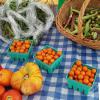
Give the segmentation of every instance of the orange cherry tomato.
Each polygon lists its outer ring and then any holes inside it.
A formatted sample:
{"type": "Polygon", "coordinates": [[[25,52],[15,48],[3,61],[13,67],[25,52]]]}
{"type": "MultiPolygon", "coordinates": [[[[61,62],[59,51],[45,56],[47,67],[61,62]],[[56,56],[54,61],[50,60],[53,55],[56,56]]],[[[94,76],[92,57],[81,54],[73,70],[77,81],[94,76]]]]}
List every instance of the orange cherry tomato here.
{"type": "Polygon", "coordinates": [[[52,51],[52,52],[53,57],[56,53],[55,51],[52,51]]]}
{"type": "Polygon", "coordinates": [[[79,74],[81,75],[78,75],[78,79],[81,80],[83,79],[83,75],[79,74]]]}
{"type": "Polygon", "coordinates": [[[79,69],[78,71],[77,69],[75,72],[76,75],[79,75],[80,73],[79,69]]]}
{"type": "Polygon", "coordinates": [[[71,70],[74,71],[77,69],[74,67],[73,66],[71,70]]]}
{"type": "Polygon", "coordinates": [[[91,78],[95,78],[93,77],[95,76],[92,72],[91,77],[91,78]]]}
{"type": "Polygon", "coordinates": [[[77,65],[73,65],[73,68],[77,68],[77,65]]]}
{"type": "Polygon", "coordinates": [[[77,66],[81,66],[82,64],[81,60],[77,60],[76,63],[77,66]]]}
{"type": "Polygon", "coordinates": [[[69,76],[74,76],[74,71],[70,71],[69,74],[69,76]]]}
{"type": "Polygon", "coordinates": [[[51,64],[56,60],[52,59],[50,60],[51,64]]]}
{"type": "Polygon", "coordinates": [[[85,74],[84,79],[89,79],[89,76],[86,76],[85,74]]]}
{"type": "Polygon", "coordinates": [[[59,58],[56,54],[55,57],[54,55],[55,60],[59,58]]]}
{"type": "Polygon", "coordinates": [[[88,83],[88,86],[92,86],[92,84],[90,83],[88,83]]]}
{"type": "Polygon", "coordinates": [[[94,75],[96,73],[96,69],[92,69],[91,71],[94,75]]]}
{"type": "Polygon", "coordinates": [[[77,79],[79,77],[76,75],[74,75],[74,79],[77,79]]]}
{"type": "Polygon", "coordinates": [[[43,62],[47,64],[48,64],[48,60],[44,60],[43,62]]]}
{"type": "Polygon", "coordinates": [[[92,83],[94,80],[95,79],[91,78],[88,80],[92,83]]]}
{"type": "Polygon", "coordinates": [[[73,79],[73,77],[71,76],[68,77],[71,79],[73,79]]]}
{"type": "Polygon", "coordinates": [[[31,45],[27,44],[24,46],[28,49],[31,47],[29,46],[31,45]]]}
{"type": "Polygon", "coordinates": [[[37,55],[41,55],[41,54],[40,50],[38,53],[37,51],[37,55]]]}
{"type": "Polygon", "coordinates": [[[20,53],[24,53],[24,50],[22,49],[20,49],[20,53]]]}
{"type": "Polygon", "coordinates": [[[22,46],[22,43],[21,42],[17,42],[17,46],[22,46]]]}
{"type": "Polygon", "coordinates": [[[84,70],[83,72],[82,70],[80,74],[84,76],[85,74],[84,70]]]}
{"type": "Polygon", "coordinates": [[[59,56],[63,55],[62,54],[62,51],[58,51],[57,54],[59,56]]]}
{"type": "Polygon", "coordinates": [[[81,71],[83,69],[80,67],[78,67],[77,70],[81,71]]]}
{"type": "Polygon", "coordinates": [[[90,76],[91,78],[91,71],[88,70],[86,73],[86,75],[90,76]]]}
{"type": "Polygon", "coordinates": [[[40,60],[43,60],[43,57],[42,56],[38,56],[39,61],[40,60]]]}
{"type": "Polygon", "coordinates": [[[83,66],[83,71],[87,72],[86,71],[89,69],[85,66],[83,66]]]}
{"type": "Polygon", "coordinates": [[[83,82],[84,84],[88,84],[89,82],[89,80],[88,79],[84,79],[83,82]]]}

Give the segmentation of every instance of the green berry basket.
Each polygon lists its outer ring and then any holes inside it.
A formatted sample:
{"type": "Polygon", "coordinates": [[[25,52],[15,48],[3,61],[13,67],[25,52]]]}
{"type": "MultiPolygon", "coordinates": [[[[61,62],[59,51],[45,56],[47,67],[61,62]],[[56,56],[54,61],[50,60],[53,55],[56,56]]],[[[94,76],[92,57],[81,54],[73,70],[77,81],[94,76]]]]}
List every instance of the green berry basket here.
{"type": "MultiPolygon", "coordinates": [[[[42,70],[43,69],[49,73],[52,73],[55,69],[59,67],[61,62],[63,58],[63,51],[62,54],[58,59],[54,61],[55,62],[50,65],[47,64],[43,62],[35,57],[36,55],[36,53],[34,57],[36,62],[39,66],[42,70]]],[[[47,48],[51,48],[55,51],[57,52],[58,51],[54,48],[50,46],[47,45],[42,49],[40,51],[47,48]]]]}
{"type": "MultiPolygon", "coordinates": [[[[11,59],[14,60],[27,61],[28,60],[30,55],[31,55],[32,47],[32,41],[28,40],[31,42],[31,45],[27,53],[23,53],[11,52],[10,49],[11,44],[12,46],[13,40],[11,43],[7,51],[8,57],[9,55],[11,59]]],[[[24,41],[24,39],[19,39],[22,40],[24,41]]],[[[16,40],[17,40],[17,39],[16,38],[16,40]]]]}
{"type": "MultiPolygon", "coordinates": [[[[67,74],[66,79],[68,84],[68,88],[73,89],[85,94],[85,95],[89,95],[88,94],[92,88],[95,82],[97,74],[97,69],[93,67],[87,66],[89,65],[83,65],[86,66],[90,69],[94,69],[92,68],[96,69],[96,73],[94,79],[94,83],[93,81],[92,86],[89,86],[81,83],[77,81],[73,80],[68,77],[68,76],[67,74]]],[[[73,66],[75,64],[74,62],[73,66]]]]}

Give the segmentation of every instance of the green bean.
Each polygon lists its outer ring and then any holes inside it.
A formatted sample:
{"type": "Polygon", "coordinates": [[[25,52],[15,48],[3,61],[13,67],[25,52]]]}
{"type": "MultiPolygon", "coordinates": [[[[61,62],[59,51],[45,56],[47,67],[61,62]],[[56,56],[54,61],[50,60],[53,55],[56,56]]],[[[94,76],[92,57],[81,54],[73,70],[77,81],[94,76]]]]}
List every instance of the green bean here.
{"type": "Polygon", "coordinates": [[[16,1],[12,1],[12,3],[11,1],[9,6],[12,10],[16,11],[17,8],[16,3],[17,5],[16,1]]]}
{"type": "Polygon", "coordinates": [[[100,28],[91,28],[92,32],[93,31],[97,30],[100,31],[100,28]]]}
{"type": "Polygon", "coordinates": [[[72,9],[72,11],[78,14],[79,14],[80,11],[76,10],[77,9],[72,9]]]}
{"type": "Polygon", "coordinates": [[[11,35],[15,35],[14,34],[10,27],[8,25],[7,28],[11,35]]]}
{"type": "Polygon", "coordinates": [[[88,20],[85,26],[84,35],[85,37],[89,35],[88,34],[90,29],[90,24],[91,20],[88,20]]]}
{"type": "Polygon", "coordinates": [[[75,30],[70,33],[73,34],[73,35],[77,33],[78,33],[78,28],[76,24],[75,26],[75,30]]]}
{"type": "Polygon", "coordinates": [[[25,0],[27,1],[24,1],[20,4],[18,8],[21,9],[27,6],[28,6],[29,2],[29,0],[25,0]]]}
{"type": "Polygon", "coordinates": [[[87,20],[97,15],[98,13],[97,12],[94,14],[90,14],[92,15],[85,16],[81,19],[86,20],[87,20]]]}
{"type": "Polygon", "coordinates": [[[100,15],[98,15],[97,18],[100,19],[100,15]]]}
{"type": "Polygon", "coordinates": [[[92,32],[92,38],[95,40],[96,39],[98,35],[97,36],[97,32],[92,32]]]}

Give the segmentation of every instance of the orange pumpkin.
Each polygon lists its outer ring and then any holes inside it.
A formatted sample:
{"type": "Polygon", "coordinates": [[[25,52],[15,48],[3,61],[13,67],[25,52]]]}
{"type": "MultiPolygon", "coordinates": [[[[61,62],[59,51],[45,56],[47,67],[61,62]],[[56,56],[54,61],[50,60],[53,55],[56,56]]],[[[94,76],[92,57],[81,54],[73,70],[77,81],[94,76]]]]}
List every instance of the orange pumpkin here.
{"type": "Polygon", "coordinates": [[[1,69],[0,72],[0,85],[7,86],[11,85],[10,84],[10,82],[13,72],[7,69],[1,69]]]}
{"type": "Polygon", "coordinates": [[[25,66],[21,67],[18,71],[13,74],[11,80],[11,84],[12,88],[19,90],[25,95],[30,95],[35,93],[39,91],[40,91],[41,87],[42,89],[42,84],[43,78],[41,74],[40,70],[37,64],[33,63],[27,63],[25,66]]]}

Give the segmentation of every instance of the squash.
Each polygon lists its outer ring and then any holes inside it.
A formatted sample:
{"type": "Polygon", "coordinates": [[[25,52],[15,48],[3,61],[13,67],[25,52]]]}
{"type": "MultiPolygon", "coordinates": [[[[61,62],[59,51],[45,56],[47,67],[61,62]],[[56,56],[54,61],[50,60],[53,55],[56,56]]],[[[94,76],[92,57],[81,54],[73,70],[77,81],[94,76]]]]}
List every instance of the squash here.
{"type": "Polygon", "coordinates": [[[16,89],[20,91],[25,95],[30,95],[35,93],[39,91],[40,91],[40,90],[42,87],[43,82],[43,78],[41,74],[40,70],[37,64],[33,63],[29,62],[31,63],[27,63],[26,65],[21,67],[18,71],[13,74],[11,80],[11,84],[12,88],[16,89]]]}

